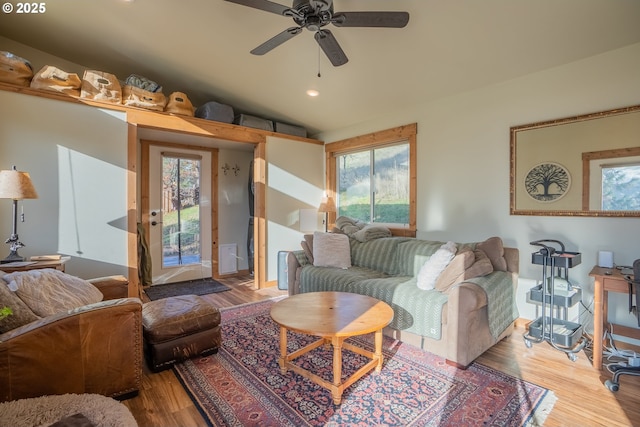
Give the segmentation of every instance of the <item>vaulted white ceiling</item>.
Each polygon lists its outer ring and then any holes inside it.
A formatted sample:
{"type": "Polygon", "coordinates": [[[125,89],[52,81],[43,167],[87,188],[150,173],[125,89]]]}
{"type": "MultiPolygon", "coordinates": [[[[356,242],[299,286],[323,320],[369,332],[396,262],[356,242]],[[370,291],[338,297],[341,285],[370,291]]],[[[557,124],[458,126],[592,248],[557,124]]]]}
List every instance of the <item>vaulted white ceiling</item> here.
{"type": "MultiPolygon", "coordinates": [[[[48,0],[43,14],[0,13],[0,35],[86,67],[114,73],[123,81],[132,72],[159,82],[167,95],[173,91],[185,91],[196,106],[211,100],[231,104],[237,111],[304,126],[312,133],[331,130],[383,116],[388,112],[518,77],[640,42],[640,0],[334,0],[335,11],[369,11],[380,10],[409,11],[409,24],[403,29],[329,27],[350,59],[342,67],[333,67],[318,47],[311,32],[306,31],[263,56],[250,55],[249,51],[286,28],[295,26],[292,19],[220,0],[48,0]],[[317,89],[321,94],[313,99],[305,93],[308,88],[317,89]]],[[[290,0],[279,3],[289,6],[290,0]]]]}

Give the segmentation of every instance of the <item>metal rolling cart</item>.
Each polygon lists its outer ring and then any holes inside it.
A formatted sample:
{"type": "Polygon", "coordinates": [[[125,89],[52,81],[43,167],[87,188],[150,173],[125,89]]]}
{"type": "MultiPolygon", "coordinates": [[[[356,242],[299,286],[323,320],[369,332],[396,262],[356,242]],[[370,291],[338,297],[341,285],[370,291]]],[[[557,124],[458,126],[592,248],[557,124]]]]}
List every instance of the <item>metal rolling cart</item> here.
{"type": "Polygon", "coordinates": [[[529,297],[531,301],[540,303],[541,309],[541,315],[529,325],[529,330],[524,335],[525,344],[529,349],[535,343],[547,342],[554,348],[567,354],[568,358],[575,362],[577,358],[576,354],[584,348],[588,341],[582,334],[583,328],[581,324],[568,321],[568,309],[581,301],[582,293],[581,288],[571,283],[568,276],[568,269],[581,264],[581,254],[577,252],[567,252],[563,243],[557,240],[546,239],[530,242],[531,245],[542,247],[536,252],[532,253],[532,263],[542,266],[542,282],[529,291],[529,297]]]}

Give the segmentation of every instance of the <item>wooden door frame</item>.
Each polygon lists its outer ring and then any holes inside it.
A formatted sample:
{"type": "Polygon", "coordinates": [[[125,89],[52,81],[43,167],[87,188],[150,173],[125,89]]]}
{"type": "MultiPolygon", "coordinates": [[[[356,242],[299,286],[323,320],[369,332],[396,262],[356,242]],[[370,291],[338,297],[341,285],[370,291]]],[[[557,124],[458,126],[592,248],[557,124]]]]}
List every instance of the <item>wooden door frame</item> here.
{"type": "MultiPolygon", "coordinates": [[[[254,249],[255,253],[254,260],[254,289],[261,289],[267,287],[266,276],[266,136],[259,143],[250,142],[254,147],[254,249]]],[[[138,126],[129,122],[128,148],[129,170],[127,186],[128,210],[128,264],[129,297],[141,297],[138,263],[137,225],[138,219],[138,194],[137,179],[138,165],[137,160],[139,155],[142,162],[145,150],[141,148],[142,153],[138,154],[138,126]]],[[[139,201],[142,214],[139,218],[148,234],[149,222],[148,214],[149,199],[139,201]]],[[[218,174],[217,167],[212,172],[212,177],[218,174]]],[[[217,244],[216,249],[212,251],[212,257],[217,255],[217,244]]],[[[144,179],[149,179],[141,176],[141,187],[144,179]]],[[[247,141],[237,141],[241,143],[247,143],[247,141]]],[[[212,224],[214,219],[212,215],[212,224]]]]}
{"type": "MultiPolygon", "coordinates": [[[[140,296],[140,289],[138,269],[137,233],[138,209],[138,191],[137,182],[139,147],[138,128],[171,132],[222,140],[237,143],[254,145],[254,183],[255,187],[254,198],[254,289],[262,289],[269,285],[266,280],[266,153],[267,136],[280,136],[270,132],[201,119],[164,114],[137,109],[118,107],[127,112],[128,132],[128,164],[129,170],[127,186],[128,210],[128,262],[129,296],[140,296]]],[[[288,136],[288,138],[305,142],[318,142],[307,138],[288,136]]]]}

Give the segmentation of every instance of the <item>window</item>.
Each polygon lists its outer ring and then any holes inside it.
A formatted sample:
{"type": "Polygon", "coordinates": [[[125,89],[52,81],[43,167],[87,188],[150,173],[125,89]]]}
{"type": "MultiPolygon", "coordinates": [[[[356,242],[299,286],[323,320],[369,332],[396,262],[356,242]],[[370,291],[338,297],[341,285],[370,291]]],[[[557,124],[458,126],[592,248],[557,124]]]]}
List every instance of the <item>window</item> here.
{"type": "Polygon", "coordinates": [[[336,203],[339,216],[347,216],[361,220],[368,223],[380,223],[406,227],[409,222],[409,144],[405,142],[395,145],[351,153],[341,154],[336,157],[337,182],[336,203]]]}
{"type": "Polygon", "coordinates": [[[640,210],[640,163],[635,164],[615,165],[602,165],[602,210],[633,211],[640,210]]]}
{"type": "Polygon", "coordinates": [[[413,124],[327,144],[325,150],[327,154],[327,193],[336,200],[337,212],[329,218],[329,222],[334,222],[336,216],[348,216],[369,223],[385,224],[397,235],[415,236],[415,223],[416,166],[415,155],[417,126],[413,124]]]}
{"type": "Polygon", "coordinates": [[[589,152],[582,153],[583,193],[583,210],[611,212],[640,212],[640,147],[627,148],[589,152]]]}

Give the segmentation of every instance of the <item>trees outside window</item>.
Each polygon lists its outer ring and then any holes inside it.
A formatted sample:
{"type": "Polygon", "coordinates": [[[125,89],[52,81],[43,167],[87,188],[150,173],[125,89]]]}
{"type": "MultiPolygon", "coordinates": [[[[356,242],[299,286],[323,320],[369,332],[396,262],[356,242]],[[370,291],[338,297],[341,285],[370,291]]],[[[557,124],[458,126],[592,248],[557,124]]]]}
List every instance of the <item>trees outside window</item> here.
{"type": "Polygon", "coordinates": [[[180,265],[200,262],[200,189],[201,163],[199,159],[183,158],[169,155],[163,157],[163,170],[162,174],[163,186],[163,265],[180,265]]]}
{"type": "Polygon", "coordinates": [[[339,215],[345,215],[366,222],[403,225],[409,224],[409,144],[405,142],[396,145],[341,155],[336,158],[338,178],[337,207],[339,215]]]}
{"type": "Polygon", "coordinates": [[[631,211],[636,211],[640,210],[640,165],[624,165],[620,166],[610,166],[602,168],[602,210],[631,211]]]}

